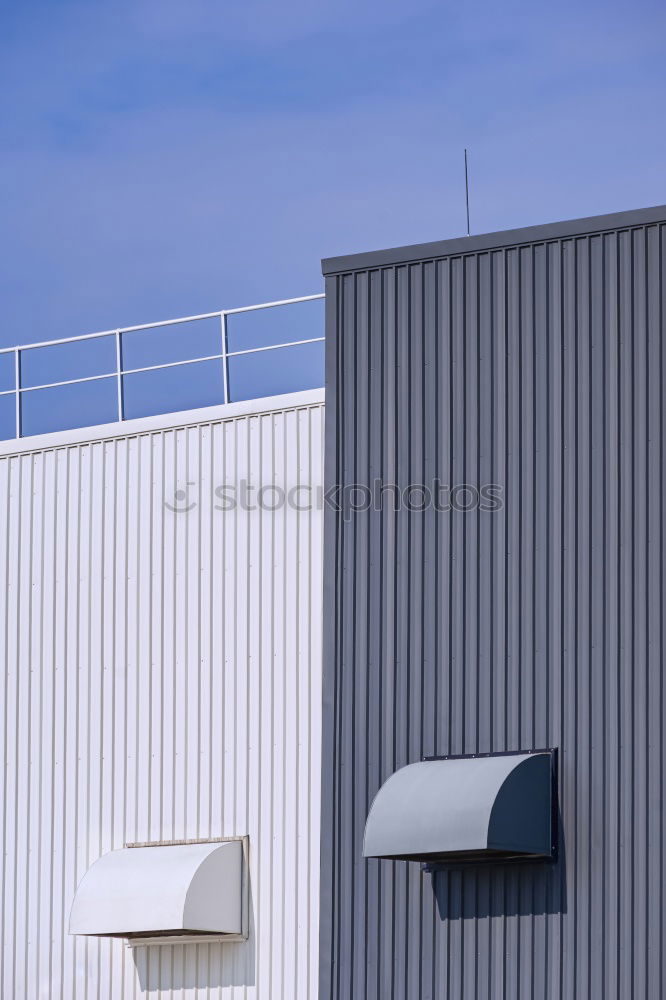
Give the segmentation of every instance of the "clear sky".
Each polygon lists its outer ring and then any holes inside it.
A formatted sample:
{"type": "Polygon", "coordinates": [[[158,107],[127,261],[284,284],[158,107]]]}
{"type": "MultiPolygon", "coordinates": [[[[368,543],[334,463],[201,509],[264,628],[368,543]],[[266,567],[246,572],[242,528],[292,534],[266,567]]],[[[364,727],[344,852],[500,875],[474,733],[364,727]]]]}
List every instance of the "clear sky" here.
{"type": "Polygon", "coordinates": [[[666,202],[666,4],[659,2],[524,3],[372,0],[85,0],[0,0],[0,188],[2,192],[1,345],[45,339],[320,291],[320,257],[460,235],[464,232],[463,146],[470,147],[472,232],[481,232],[666,202]]]}

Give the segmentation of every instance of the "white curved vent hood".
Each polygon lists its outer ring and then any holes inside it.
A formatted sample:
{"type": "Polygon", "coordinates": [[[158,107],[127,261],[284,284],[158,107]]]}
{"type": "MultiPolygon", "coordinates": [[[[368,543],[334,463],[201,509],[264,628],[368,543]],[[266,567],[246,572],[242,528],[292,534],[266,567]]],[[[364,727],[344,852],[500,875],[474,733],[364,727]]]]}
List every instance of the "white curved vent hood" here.
{"type": "Polygon", "coordinates": [[[225,842],[185,843],[171,845],[132,847],[112,851],[104,855],[89,868],[78,887],[70,914],[70,933],[80,935],[120,936],[129,938],[178,937],[206,934],[238,936],[243,933],[243,843],[239,838],[225,842]]]}
{"type": "Polygon", "coordinates": [[[363,852],[365,857],[418,861],[428,864],[456,864],[514,860],[548,859],[554,857],[556,826],[554,815],[554,751],[542,751],[523,754],[501,754],[425,760],[402,768],[389,777],[376,795],[367,819],[363,852]]]}

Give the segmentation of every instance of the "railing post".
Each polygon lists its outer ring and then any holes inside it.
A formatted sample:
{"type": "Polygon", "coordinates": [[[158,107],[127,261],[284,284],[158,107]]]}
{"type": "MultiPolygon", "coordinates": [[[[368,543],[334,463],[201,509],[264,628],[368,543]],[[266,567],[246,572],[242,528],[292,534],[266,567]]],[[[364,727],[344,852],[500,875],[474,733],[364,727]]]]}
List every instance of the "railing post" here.
{"type": "Polygon", "coordinates": [[[20,387],[20,349],[17,347],[14,353],[15,363],[15,430],[16,438],[21,438],[21,410],[20,387]]]}
{"type": "Polygon", "coordinates": [[[118,420],[123,422],[124,416],[122,369],[122,362],[121,339],[120,330],[115,330],[116,359],[117,396],[118,420]]]}
{"type": "Polygon", "coordinates": [[[227,316],[225,312],[220,312],[221,328],[221,346],[223,373],[224,401],[225,404],[229,402],[228,352],[227,327],[227,316]]]}

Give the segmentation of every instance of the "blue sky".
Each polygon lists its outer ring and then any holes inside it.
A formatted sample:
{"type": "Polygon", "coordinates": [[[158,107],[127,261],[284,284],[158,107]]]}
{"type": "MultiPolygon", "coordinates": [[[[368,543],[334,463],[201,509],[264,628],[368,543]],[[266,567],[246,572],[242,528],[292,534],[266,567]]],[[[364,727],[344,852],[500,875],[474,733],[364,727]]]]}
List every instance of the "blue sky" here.
{"type": "Polygon", "coordinates": [[[471,230],[479,232],[666,202],[666,59],[666,6],[662,3],[475,3],[275,0],[119,0],[113,3],[40,0],[0,0],[0,96],[2,218],[2,345],[58,337],[320,291],[320,257],[460,235],[464,230],[463,146],[471,148],[471,230]]]}

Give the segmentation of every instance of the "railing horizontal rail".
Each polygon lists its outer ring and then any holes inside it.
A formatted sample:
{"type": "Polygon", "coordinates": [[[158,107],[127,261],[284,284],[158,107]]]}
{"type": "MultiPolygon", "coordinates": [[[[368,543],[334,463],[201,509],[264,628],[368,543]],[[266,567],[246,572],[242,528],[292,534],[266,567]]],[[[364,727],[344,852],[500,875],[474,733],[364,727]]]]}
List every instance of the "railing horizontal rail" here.
{"type": "Polygon", "coordinates": [[[18,392],[23,393],[36,391],[81,383],[83,383],[116,377],[116,372],[101,373],[97,375],[87,376],[55,382],[41,384],[33,386],[21,386],[18,392]]]}
{"type": "Polygon", "coordinates": [[[232,315],[266,309],[312,301],[325,298],[324,293],[318,293],[313,295],[216,311],[132,326],[120,327],[81,335],[38,342],[16,345],[0,349],[0,354],[12,353],[18,350],[22,351],[113,336],[120,334],[171,326],[208,319],[219,318],[226,315],[232,315]]]}
{"type": "Polygon", "coordinates": [[[297,346],[310,343],[323,342],[325,337],[318,337],[276,344],[263,346],[228,352],[226,356],[232,357],[262,352],[297,346]]]}

